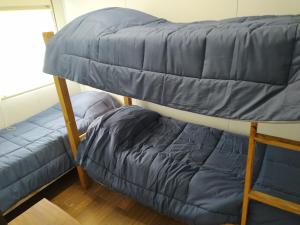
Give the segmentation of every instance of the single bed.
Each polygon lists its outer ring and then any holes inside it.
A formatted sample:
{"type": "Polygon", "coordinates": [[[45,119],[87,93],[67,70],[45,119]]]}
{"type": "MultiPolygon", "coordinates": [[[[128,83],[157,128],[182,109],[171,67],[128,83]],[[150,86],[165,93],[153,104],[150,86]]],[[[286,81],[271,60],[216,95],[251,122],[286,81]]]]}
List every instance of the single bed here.
{"type": "MultiPolygon", "coordinates": [[[[110,111],[97,119],[89,126],[85,141],[80,144],[79,148],[78,161],[91,178],[115,190],[123,193],[164,214],[180,219],[185,222],[197,225],[238,224],[240,221],[248,143],[248,137],[233,134],[212,128],[184,122],[164,117],[155,112],[147,110],[137,106],[129,106],[110,111]]],[[[255,189],[300,203],[299,192],[300,182],[293,179],[300,175],[300,161],[299,154],[282,151],[273,147],[261,144],[256,145],[257,152],[254,164],[253,179],[255,189]],[[287,173],[291,176],[282,176],[287,173]]],[[[248,224],[258,225],[258,224],[291,225],[300,224],[300,218],[256,203],[251,205],[248,224]]]]}
{"type": "MultiPolygon", "coordinates": [[[[0,211],[4,212],[26,196],[57,178],[75,166],[73,159],[72,159],[62,112],[58,104],[24,121],[0,130],[0,211]]],[[[88,126],[96,117],[120,105],[107,94],[96,92],[84,92],[71,97],[74,109],[76,122],[81,133],[85,132],[88,126]]]]}

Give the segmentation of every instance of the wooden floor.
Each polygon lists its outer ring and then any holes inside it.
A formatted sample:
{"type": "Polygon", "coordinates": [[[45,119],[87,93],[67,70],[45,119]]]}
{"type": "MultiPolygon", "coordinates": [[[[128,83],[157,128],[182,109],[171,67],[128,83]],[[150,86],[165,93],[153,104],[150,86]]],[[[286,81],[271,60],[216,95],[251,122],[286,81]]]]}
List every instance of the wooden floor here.
{"type": "MultiPolygon", "coordinates": [[[[183,223],[159,214],[153,210],[142,205],[121,194],[112,191],[100,185],[95,183],[87,190],[83,190],[80,186],[75,174],[71,174],[63,178],[58,182],[50,187],[38,196],[36,198],[31,204],[33,204],[41,198],[45,197],[60,207],[76,219],[83,225],[161,225],[183,225],[183,223]]],[[[31,205],[27,203],[27,206],[22,206],[14,212],[7,216],[12,219],[31,205]]]]}

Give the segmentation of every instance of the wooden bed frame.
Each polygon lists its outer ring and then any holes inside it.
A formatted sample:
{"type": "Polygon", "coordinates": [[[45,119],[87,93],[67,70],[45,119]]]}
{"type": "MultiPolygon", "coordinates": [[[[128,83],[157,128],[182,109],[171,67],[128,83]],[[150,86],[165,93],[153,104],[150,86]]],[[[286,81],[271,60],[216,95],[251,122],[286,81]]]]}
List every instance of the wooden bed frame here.
{"type": "MultiPolygon", "coordinates": [[[[300,215],[300,205],[265,193],[257,191],[251,189],[252,183],[253,168],[255,152],[255,146],[256,142],[275,146],[287,149],[287,150],[300,151],[300,142],[263,134],[257,132],[258,123],[254,121],[255,122],[251,122],[246,168],[244,189],[244,193],[242,210],[241,225],[246,225],[247,221],[248,208],[250,200],[254,200],[295,214],[300,215]]],[[[72,151],[74,157],[76,157],[77,147],[80,142],[85,139],[85,134],[79,134],[75,120],[70,98],[65,79],[54,75],[54,80],[57,92],[64,116],[72,151]]],[[[78,175],[82,188],[88,188],[90,181],[85,171],[79,166],[77,166],[78,175]]],[[[45,43],[55,34],[52,32],[44,32],[43,36],[45,43]]],[[[132,105],[132,98],[124,96],[124,105],[132,105]]]]}

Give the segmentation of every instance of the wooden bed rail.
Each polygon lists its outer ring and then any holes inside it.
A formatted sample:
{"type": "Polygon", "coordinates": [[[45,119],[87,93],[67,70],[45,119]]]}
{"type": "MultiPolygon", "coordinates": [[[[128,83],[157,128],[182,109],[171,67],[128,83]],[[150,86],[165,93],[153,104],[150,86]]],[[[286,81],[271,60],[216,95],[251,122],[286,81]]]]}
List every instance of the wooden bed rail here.
{"type": "Polygon", "coordinates": [[[247,218],[249,203],[250,200],[254,200],[288,212],[300,215],[300,204],[288,201],[262,192],[251,190],[254,161],[255,153],[255,142],[276,146],[281,148],[285,148],[284,150],[300,151],[300,142],[282,138],[257,133],[257,126],[258,126],[257,122],[252,122],[251,124],[249,140],[247,161],[245,178],[244,193],[242,210],[242,214],[241,225],[246,225],[247,221],[247,218]]]}

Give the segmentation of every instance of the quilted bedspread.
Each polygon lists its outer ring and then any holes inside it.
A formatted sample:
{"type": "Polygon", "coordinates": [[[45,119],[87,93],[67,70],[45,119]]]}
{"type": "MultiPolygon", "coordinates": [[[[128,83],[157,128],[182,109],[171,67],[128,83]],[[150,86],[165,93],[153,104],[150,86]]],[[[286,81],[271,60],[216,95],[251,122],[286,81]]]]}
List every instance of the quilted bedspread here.
{"type": "Polygon", "coordinates": [[[282,120],[289,121],[300,120],[300,100],[299,96],[300,84],[300,16],[268,16],[235,18],[218,21],[206,21],[190,23],[174,23],[134,10],[122,8],[108,8],[89,13],[78,18],[67,25],[50,40],[47,47],[44,69],[46,73],[53,74],[107,91],[172,107],[207,115],[234,119],[263,121],[268,120],[282,120]]]}
{"type": "MultiPolygon", "coordinates": [[[[157,113],[135,106],[130,106],[110,111],[97,119],[89,126],[86,141],[80,145],[78,161],[93,179],[111,188],[121,192],[164,214],[180,219],[190,224],[200,225],[239,224],[240,220],[243,192],[248,141],[247,137],[234,134],[211,128],[163,117],[157,113]]],[[[253,178],[254,189],[288,200],[300,203],[300,180],[294,178],[300,176],[300,158],[298,152],[286,151],[270,146],[257,144],[253,178]]],[[[293,225],[300,224],[300,217],[274,208],[251,201],[248,224],[255,225],[293,225]]]]}
{"type": "MultiPolygon", "coordinates": [[[[68,142],[64,119],[58,104],[26,120],[6,128],[0,130],[0,211],[4,211],[29,194],[46,184],[54,180],[70,169],[75,165],[72,159],[68,142]]],[[[119,105],[107,94],[96,92],[85,92],[72,97],[73,107],[76,121],[80,132],[85,132],[89,124],[97,117],[119,105]]]]}

